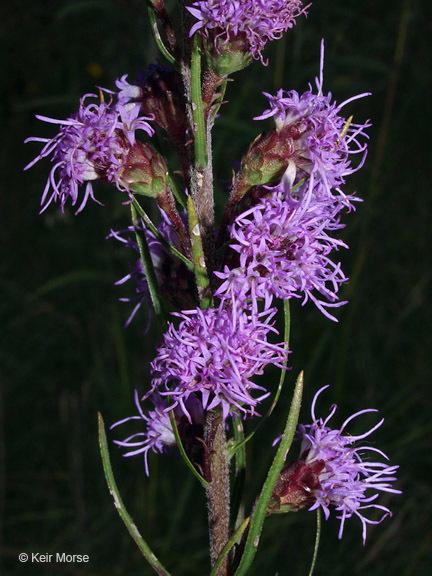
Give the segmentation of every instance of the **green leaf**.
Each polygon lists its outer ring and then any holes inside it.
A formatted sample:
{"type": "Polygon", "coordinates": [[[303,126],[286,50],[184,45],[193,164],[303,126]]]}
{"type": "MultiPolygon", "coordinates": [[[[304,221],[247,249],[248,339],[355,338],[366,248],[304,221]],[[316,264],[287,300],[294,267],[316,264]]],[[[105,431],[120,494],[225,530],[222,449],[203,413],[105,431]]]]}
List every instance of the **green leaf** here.
{"type": "Polygon", "coordinates": [[[293,440],[295,431],[298,421],[302,397],[304,376],[302,371],[298,376],[284,432],[261,492],[256,502],[251,521],[249,532],[240,562],[234,576],[242,576],[246,574],[256,554],[263,525],[266,515],[268,504],[275,485],[280,473],[293,440]]]}
{"type": "Polygon", "coordinates": [[[316,512],[317,524],[316,536],[315,540],[314,551],[310,569],[308,576],[313,576],[313,574],[315,566],[318,553],[318,550],[321,532],[321,513],[320,508],[317,508],[316,512]]]}
{"type": "Polygon", "coordinates": [[[138,217],[138,213],[133,203],[131,206],[132,220],[133,225],[135,228],[135,234],[139,249],[139,251],[145,274],[149,291],[153,306],[156,315],[162,323],[164,325],[167,321],[155,272],[147,242],[144,234],[140,234],[137,230],[140,224],[138,217]]]}
{"type": "Polygon", "coordinates": [[[167,241],[159,231],[143,209],[135,197],[132,203],[137,212],[142,219],[145,225],[155,236],[163,245],[166,249],[179,259],[186,265],[189,270],[193,271],[193,263],[185,256],[167,241]]]}
{"type": "Polygon", "coordinates": [[[179,69],[180,65],[165,45],[163,41],[158,28],[156,14],[153,6],[149,2],[148,7],[148,13],[150,24],[150,26],[154,40],[158,48],[161,53],[169,63],[173,65],[179,69]]]}
{"type": "Polygon", "coordinates": [[[237,415],[233,417],[233,423],[234,439],[232,439],[234,446],[232,450],[227,442],[228,462],[231,456],[235,453],[235,470],[232,494],[231,511],[232,522],[235,527],[244,520],[244,513],[243,490],[246,473],[246,455],[243,424],[241,418],[237,415]]]}
{"type": "Polygon", "coordinates": [[[179,448],[180,453],[184,460],[187,466],[191,471],[194,475],[200,482],[204,488],[207,488],[209,484],[201,475],[197,470],[187,455],[182,442],[179,434],[178,429],[173,410],[169,410],[169,415],[171,424],[178,448],[179,448]]]}
{"type": "Polygon", "coordinates": [[[241,524],[234,533],[223,548],[214,565],[209,576],[217,576],[218,570],[227,554],[228,554],[235,544],[241,537],[249,523],[250,519],[248,516],[241,524]]]}
{"type": "Polygon", "coordinates": [[[114,500],[115,507],[131,536],[150,565],[159,576],[170,576],[170,574],[160,562],[144,540],[126,509],[119,493],[114,477],[111,465],[108,448],[104,422],[101,414],[98,412],[98,422],[99,444],[106,481],[110,492],[114,500]]]}
{"type": "Polygon", "coordinates": [[[194,128],[194,137],[195,165],[199,172],[203,170],[207,165],[208,161],[206,143],[206,128],[205,124],[203,103],[201,89],[201,38],[199,34],[194,35],[193,47],[191,57],[191,90],[192,112],[194,128]]]}

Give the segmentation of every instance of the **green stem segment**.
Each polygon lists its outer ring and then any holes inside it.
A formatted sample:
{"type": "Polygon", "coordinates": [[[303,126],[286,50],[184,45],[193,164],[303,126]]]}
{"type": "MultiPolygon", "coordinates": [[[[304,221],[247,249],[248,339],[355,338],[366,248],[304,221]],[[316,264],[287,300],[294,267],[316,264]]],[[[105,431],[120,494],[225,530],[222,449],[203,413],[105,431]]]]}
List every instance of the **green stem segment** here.
{"type": "Polygon", "coordinates": [[[127,511],[122,500],[114,478],[110,460],[104,423],[102,415],[98,412],[98,421],[99,443],[105,477],[110,492],[114,500],[115,507],[127,529],[133,539],[137,545],[141,552],[155,572],[160,576],[170,576],[170,574],[163,566],[149,547],[141,535],[131,517],[127,511]]]}
{"type": "Polygon", "coordinates": [[[285,429],[277,451],[260,494],[256,502],[250,525],[248,536],[245,545],[239,564],[234,576],[242,576],[246,574],[249,568],[252,563],[258,548],[259,541],[267,511],[268,504],[275,485],[285,461],[288,452],[291,446],[298,421],[303,390],[303,371],[298,376],[285,429]]]}
{"type": "Polygon", "coordinates": [[[189,231],[192,247],[193,266],[198,293],[199,300],[199,304],[202,309],[206,309],[212,306],[212,298],[209,279],[207,271],[204,251],[199,222],[192,199],[189,195],[187,202],[189,231]]]}
{"type": "Polygon", "coordinates": [[[202,173],[206,167],[208,162],[206,139],[206,129],[201,87],[201,38],[199,34],[195,34],[194,39],[191,57],[191,95],[194,139],[195,165],[198,170],[202,173]]]}
{"type": "Polygon", "coordinates": [[[190,172],[190,192],[198,218],[207,269],[212,280],[211,274],[214,268],[214,208],[211,139],[211,123],[208,119],[208,110],[203,99],[202,88],[201,45],[201,38],[199,34],[194,34],[190,65],[190,78],[186,79],[186,90],[190,97],[189,115],[194,144],[194,157],[190,172]]]}

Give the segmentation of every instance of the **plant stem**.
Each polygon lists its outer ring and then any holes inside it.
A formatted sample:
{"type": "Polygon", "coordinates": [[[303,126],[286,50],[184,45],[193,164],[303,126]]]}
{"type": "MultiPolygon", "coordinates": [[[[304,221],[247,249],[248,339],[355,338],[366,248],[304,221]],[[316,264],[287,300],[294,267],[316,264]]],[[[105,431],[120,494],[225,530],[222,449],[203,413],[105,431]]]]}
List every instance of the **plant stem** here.
{"type": "Polygon", "coordinates": [[[194,141],[194,160],[190,180],[192,197],[199,222],[208,272],[210,277],[214,266],[214,214],[213,181],[211,145],[211,124],[206,117],[202,94],[201,69],[201,37],[196,33],[194,40],[191,56],[190,77],[190,99],[192,130],[194,141]]]}
{"type": "MultiPolygon", "coordinates": [[[[226,437],[224,423],[221,414],[210,412],[206,416],[205,439],[207,448],[206,461],[206,471],[209,476],[209,485],[206,490],[208,505],[211,565],[214,566],[229,539],[230,504],[229,483],[229,471],[227,458],[226,437]]],[[[229,572],[228,556],[225,556],[214,576],[228,576],[229,572]]]]}

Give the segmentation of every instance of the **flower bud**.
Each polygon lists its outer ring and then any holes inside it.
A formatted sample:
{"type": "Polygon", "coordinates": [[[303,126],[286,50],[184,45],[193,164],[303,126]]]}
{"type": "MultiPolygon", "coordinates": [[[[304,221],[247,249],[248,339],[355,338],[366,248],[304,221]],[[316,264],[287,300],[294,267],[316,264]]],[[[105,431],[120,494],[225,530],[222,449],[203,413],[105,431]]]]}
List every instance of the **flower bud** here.
{"type": "Polygon", "coordinates": [[[121,173],[121,179],[128,189],[135,193],[156,198],[162,196],[166,193],[169,184],[167,167],[164,160],[160,154],[156,151],[152,145],[137,141],[134,146],[130,149],[127,159],[121,173]]]}
{"type": "MultiPolygon", "coordinates": [[[[190,37],[197,32],[214,45],[217,54],[225,52],[237,55],[237,66],[241,63],[241,67],[234,67],[226,73],[238,70],[250,63],[251,59],[258,59],[266,66],[262,53],[268,41],[280,39],[285,32],[294,26],[297,17],[305,13],[308,6],[303,7],[301,0],[269,0],[265,2],[259,2],[247,0],[233,2],[232,0],[208,0],[204,1],[195,1],[185,8],[196,20],[190,31],[190,37]]],[[[234,61],[229,64],[233,65],[234,61]]]]}
{"type": "Polygon", "coordinates": [[[319,474],[323,469],[326,464],[322,461],[317,461],[311,464],[307,464],[300,460],[288,464],[281,472],[277,481],[268,505],[267,513],[269,514],[296,511],[312,505],[316,501],[312,491],[320,487],[319,474]]]}
{"type": "Polygon", "coordinates": [[[279,131],[275,129],[261,134],[253,141],[241,162],[241,167],[237,177],[237,197],[240,198],[253,186],[258,186],[266,184],[282,176],[295,152],[295,144],[291,132],[290,127],[279,131]]]}
{"type": "Polygon", "coordinates": [[[205,39],[204,44],[205,51],[204,55],[208,68],[212,70],[219,76],[227,76],[243,69],[253,62],[253,58],[249,50],[249,46],[246,37],[240,33],[238,36],[234,36],[227,41],[220,38],[214,42],[205,39]]]}

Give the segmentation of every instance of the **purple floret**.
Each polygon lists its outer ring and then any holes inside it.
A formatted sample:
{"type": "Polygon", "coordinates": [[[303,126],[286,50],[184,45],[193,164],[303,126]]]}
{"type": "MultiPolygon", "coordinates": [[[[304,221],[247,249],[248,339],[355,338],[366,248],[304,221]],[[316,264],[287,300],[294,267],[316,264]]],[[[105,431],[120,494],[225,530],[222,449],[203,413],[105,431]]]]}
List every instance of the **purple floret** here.
{"type": "Polygon", "coordinates": [[[246,37],[253,58],[259,59],[264,63],[262,52],[268,41],[280,39],[285,32],[294,26],[297,17],[306,13],[306,9],[310,6],[303,7],[303,3],[299,0],[269,0],[265,2],[254,0],[239,1],[235,0],[208,0],[194,2],[187,9],[197,20],[190,30],[190,36],[198,31],[205,37],[213,36],[216,48],[218,39],[222,39],[223,44],[242,34],[246,37]]]}
{"type": "Polygon", "coordinates": [[[161,396],[169,396],[174,407],[179,405],[188,418],[187,400],[192,393],[201,397],[203,410],[221,409],[225,420],[232,412],[255,415],[258,403],[270,394],[264,388],[253,382],[253,378],[263,373],[264,367],[270,363],[284,369],[287,353],[283,343],[271,344],[267,339],[270,332],[277,333],[271,322],[276,310],[270,310],[253,317],[234,305],[234,309],[221,306],[216,308],[189,310],[173,314],[181,319],[178,329],[171,322],[163,339],[163,343],[158,349],[156,359],[151,363],[152,377],[152,393],[155,389],[161,396]],[[259,391],[259,397],[252,397],[253,391],[259,391]]]}
{"type": "Polygon", "coordinates": [[[221,298],[234,297],[242,301],[250,299],[255,310],[257,299],[264,299],[266,308],[270,305],[272,297],[286,299],[303,297],[303,305],[310,299],[328,318],[335,320],[326,308],[341,306],[345,302],[339,302],[337,293],[341,284],[346,280],[339,263],[335,263],[330,257],[331,252],[347,245],[333,236],[333,232],[343,227],[339,220],[339,212],[345,205],[336,199],[331,201],[321,199],[320,184],[311,177],[308,183],[296,189],[294,198],[289,189],[285,189],[283,180],[270,196],[237,217],[230,230],[232,240],[231,248],[239,254],[239,267],[231,271],[227,266],[224,271],[215,273],[223,281],[216,294],[221,298]]]}
{"type": "Polygon", "coordinates": [[[231,247],[238,255],[237,261],[215,274],[223,281],[216,294],[222,298],[236,298],[257,308],[257,298],[265,301],[265,308],[270,306],[273,297],[284,299],[303,297],[303,305],[310,299],[329,319],[336,320],[327,310],[345,304],[338,299],[339,288],[347,279],[342,270],[339,262],[333,260],[333,252],[347,245],[334,234],[344,226],[340,220],[342,212],[354,209],[355,196],[345,194],[341,188],[346,176],[361,167],[366,155],[366,145],[360,142],[369,123],[358,125],[347,122],[340,114],[340,110],[348,101],[340,105],[332,102],[331,95],[322,94],[324,45],[322,43],[320,77],[316,81],[318,93],[314,95],[311,89],[300,96],[296,91],[287,92],[280,90],[275,97],[267,94],[271,107],[256,119],[275,118],[277,138],[292,141],[292,150],[286,161],[286,169],[277,185],[263,187],[258,191],[262,198],[249,209],[238,216],[230,228],[231,247]],[[355,168],[351,167],[350,154],[360,154],[361,160],[355,168]]]}
{"type": "Polygon", "coordinates": [[[91,183],[96,180],[103,180],[113,184],[121,191],[128,190],[121,180],[121,171],[130,150],[135,143],[135,130],[144,130],[150,137],[155,132],[148,122],[149,118],[136,116],[123,109],[121,105],[112,105],[112,93],[105,91],[110,95],[108,103],[103,100],[102,93],[100,97],[93,94],[86,94],[80,101],[80,106],[77,113],[65,120],[59,120],[37,115],[38,120],[60,125],[59,133],[52,138],[28,138],[25,142],[35,141],[45,143],[41,153],[24,168],[28,169],[43,158],[51,156],[52,167],[41,201],[42,213],[52,201],[59,203],[63,212],[66,201],[70,198],[74,207],[78,199],[79,187],[87,182],[84,196],[76,212],[77,214],[84,208],[89,197],[96,202],[91,183]],[[88,103],[89,98],[97,101],[88,103]]]}
{"type": "Polygon", "coordinates": [[[323,95],[324,42],[322,42],[321,51],[320,77],[316,79],[317,91],[316,95],[309,84],[309,90],[300,95],[294,90],[290,91],[280,90],[274,95],[263,93],[269,100],[270,108],[254,120],[262,120],[273,116],[277,132],[284,132],[294,140],[295,152],[289,166],[289,175],[292,185],[305,177],[313,176],[322,183],[322,191],[328,198],[338,195],[345,199],[347,207],[352,208],[352,198],[347,198],[340,187],[345,181],[345,177],[361,168],[367,155],[367,143],[361,140],[369,138],[365,131],[372,124],[368,121],[362,124],[350,123],[341,113],[342,108],[351,101],[365,97],[368,93],[359,94],[339,104],[332,100],[332,94],[323,95]],[[354,155],[359,155],[360,159],[356,167],[352,167],[350,157],[354,155]]]}
{"type": "Polygon", "coordinates": [[[396,479],[395,474],[399,466],[389,466],[384,462],[374,462],[366,459],[372,451],[386,460],[389,458],[380,450],[371,446],[358,446],[357,442],[368,437],[383,424],[383,419],[364,434],[355,436],[343,434],[348,424],[355,418],[363,414],[378,411],[373,409],[362,410],[349,417],[337,431],[328,427],[328,423],[335,413],[337,406],[333,405],[326,419],[316,418],[315,407],[319,394],[329,386],[325,386],[316,393],[312,404],[311,413],[313,422],[309,425],[298,425],[298,435],[302,441],[300,460],[312,468],[317,466],[322,469],[318,474],[319,485],[312,489],[310,496],[316,500],[310,509],[322,508],[327,520],[330,515],[329,507],[333,505],[339,514],[336,518],[340,519],[339,540],[343,534],[345,520],[355,515],[359,517],[363,527],[363,544],[365,543],[367,524],[378,524],[392,513],[386,506],[374,503],[381,491],[400,495],[400,491],[391,486],[396,479]],[[365,517],[363,511],[369,509],[376,509],[383,513],[377,521],[365,517]]]}
{"type": "MultiPolygon", "coordinates": [[[[148,454],[150,450],[155,453],[167,453],[176,445],[176,441],[173,429],[171,423],[166,400],[157,394],[153,395],[151,399],[154,405],[154,410],[148,410],[147,416],[143,411],[140,402],[138,392],[135,390],[135,403],[138,411],[138,415],[129,417],[117,422],[110,427],[110,430],[120,425],[133,420],[141,420],[145,422],[145,431],[135,433],[123,440],[124,441],[114,440],[115,444],[127,450],[123,456],[128,457],[143,454],[146,474],[149,476],[148,460],[148,454]]],[[[200,402],[192,395],[188,399],[187,405],[189,413],[195,429],[202,430],[203,420],[203,416],[200,402]]],[[[186,427],[181,423],[185,419],[181,410],[177,409],[174,413],[175,420],[181,436],[186,427]]],[[[188,449],[188,444],[194,438],[182,438],[183,443],[188,449]]],[[[187,427],[186,431],[190,432],[187,427]]]]}

